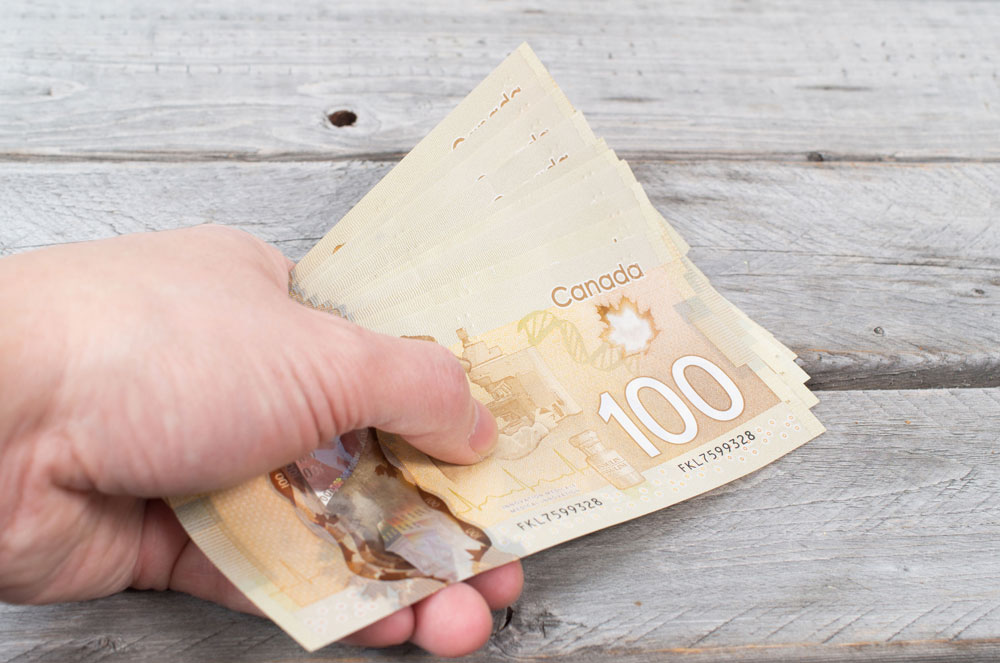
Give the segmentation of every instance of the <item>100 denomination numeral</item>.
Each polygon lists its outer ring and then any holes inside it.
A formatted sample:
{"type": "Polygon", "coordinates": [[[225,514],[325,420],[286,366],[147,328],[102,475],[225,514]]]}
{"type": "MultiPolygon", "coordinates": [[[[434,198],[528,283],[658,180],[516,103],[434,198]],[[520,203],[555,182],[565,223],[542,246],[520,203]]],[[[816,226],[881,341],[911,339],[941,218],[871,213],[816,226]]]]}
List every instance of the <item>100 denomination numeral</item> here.
{"type": "MultiPolygon", "coordinates": [[[[708,359],[695,355],[687,355],[676,360],[671,369],[672,378],[681,394],[660,380],[652,377],[636,377],[627,384],[625,390],[625,400],[635,417],[657,438],[671,444],[684,444],[694,439],[698,432],[698,425],[693,412],[681,395],[695,408],[710,418],[719,421],[729,421],[739,416],[744,408],[743,396],[736,384],[722,369],[708,359]],[[712,407],[692,386],[684,373],[685,369],[692,366],[703,369],[723,388],[730,400],[730,405],[725,411],[712,407]],[[650,414],[639,398],[642,389],[651,389],[665,399],[681,417],[684,427],[680,432],[674,433],[667,430],[650,414]]],[[[639,447],[651,457],[659,455],[660,451],[642,431],[609,392],[603,392],[600,397],[599,414],[607,424],[613,417],[639,447]]]]}

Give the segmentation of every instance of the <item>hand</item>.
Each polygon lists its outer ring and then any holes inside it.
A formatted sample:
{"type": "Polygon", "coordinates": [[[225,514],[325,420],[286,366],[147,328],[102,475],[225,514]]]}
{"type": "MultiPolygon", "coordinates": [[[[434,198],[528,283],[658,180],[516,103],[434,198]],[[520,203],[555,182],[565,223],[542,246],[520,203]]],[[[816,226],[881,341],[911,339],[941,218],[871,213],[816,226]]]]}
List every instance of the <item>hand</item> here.
{"type": "MultiPolygon", "coordinates": [[[[299,458],[336,434],[370,426],[401,434],[424,452],[450,462],[473,463],[494,444],[497,426],[487,410],[471,397],[463,369],[450,351],[429,342],[386,337],[293,302],[286,296],[290,263],[278,251],[245,233],[215,225],[57,247],[0,259],[0,541],[0,600],[35,603],[93,598],[131,587],[181,590],[246,612],[259,612],[206,560],[159,497],[227,488],[299,458]]],[[[409,640],[437,655],[465,654],[485,644],[491,629],[490,611],[514,602],[522,586],[522,570],[516,562],[454,585],[349,637],[351,643],[381,647],[409,640]]]]}

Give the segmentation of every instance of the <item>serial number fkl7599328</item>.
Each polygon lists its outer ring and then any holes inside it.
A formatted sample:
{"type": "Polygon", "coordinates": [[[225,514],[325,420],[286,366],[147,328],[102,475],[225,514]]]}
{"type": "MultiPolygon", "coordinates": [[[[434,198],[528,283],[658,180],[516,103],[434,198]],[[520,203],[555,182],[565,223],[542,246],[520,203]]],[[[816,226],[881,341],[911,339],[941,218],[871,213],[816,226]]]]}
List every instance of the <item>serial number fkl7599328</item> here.
{"type": "Polygon", "coordinates": [[[715,446],[715,447],[702,452],[685,461],[680,462],[677,466],[683,471],[693,471],[708,464],[722,459],[726,457],[731,453],[750,444],[756,438],[751,431],[747,430],[727,441],[715,446]]]}
{"type": "Polygon", "coordinates": [[[523,531],[543,526],[599,507],[604,506],[602,501],[597,498],[593,498],[588,500],[565,506],[545,512],[527,520],[523,520],[516,523],[519,529],[523,531]]]}

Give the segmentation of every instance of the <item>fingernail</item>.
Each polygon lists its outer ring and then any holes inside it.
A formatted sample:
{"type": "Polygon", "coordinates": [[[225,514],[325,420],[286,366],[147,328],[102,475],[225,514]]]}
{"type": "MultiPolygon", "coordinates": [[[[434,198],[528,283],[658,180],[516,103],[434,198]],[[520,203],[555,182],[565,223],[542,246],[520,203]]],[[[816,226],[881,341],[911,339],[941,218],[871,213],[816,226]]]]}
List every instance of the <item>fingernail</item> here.
{"type": "Polygon", "coordinates": [[[473,430],[469,438],[469,446],[481,459],[488,455],[497,442],[497,427],[494,417],[487,407],[477,400],[475,406],[475,420],[473,430]]]}

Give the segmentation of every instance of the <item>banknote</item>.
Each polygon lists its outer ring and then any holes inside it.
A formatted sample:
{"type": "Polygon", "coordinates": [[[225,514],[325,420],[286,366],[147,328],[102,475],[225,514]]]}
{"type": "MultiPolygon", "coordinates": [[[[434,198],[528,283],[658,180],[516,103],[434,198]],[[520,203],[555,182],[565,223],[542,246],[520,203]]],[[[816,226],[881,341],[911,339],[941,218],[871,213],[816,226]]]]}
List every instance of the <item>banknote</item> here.
{"type": "Polygon", "coordinates": [[[792,352],[718,293],[687,256],[688,244],[646,195],[631,170],[585,123],[526,45],[520,46],[310,251],[290,274],[290,297],[378,332],[443,344],[450,348],[467,373],[471,391],[498,420],[498,444],[481,463],[456,466],[426,456],[395,435],[373,430],[346,431],[303,458],[227,491],[169,500],[182,523],[198,546],[249,599],[307,649],[315,650],[453,583],[541,550],[677,503],[755,471],[823,432],[810,410],[816,401],[792,352]]]}
{"type": "Polygon", "coordinates": [[[572,106],[530,48],[525,44],[516,50],[482,82],[443,120],[381,181],[304,256],[294,269],[296,281],[301,285],[307,284],[311,273],[344,247],[362,230],[370,230],[384,215],[400,209],[420,190],[428,173],[435,173],[435,180],[445,179],[441,175],[463,172],[457,169],[466,158],[482,149],[486,143],[506,155],[495,160],[501,162],[520,151],[524,144],[572,114],[572,106]],[[517,120],[528,108],[533,125],[524,127],[517,140],[491,140],[498,133],[511,131],[517,120]],[[553,103],[551,109],[544,103],[547,98],[553,103]]]}
{"type": "Polygon", "coordinates": [[[736,364],[728,358],[727,341],[693,325],[664,268],[615,260],[578,284],[551,282],[553,305],[527,313],[497,328],[474,334],[463,328],[455,331],[459,342],[451,346],[464,362],[475,393],[497,418],[501,439],[493,453],[482,462],[469,467],[448,465],[425,456],[391,434],[378,435],[416,483],[443,500],[453,514],[486,533],[496,549],[523,556],[570,538],[649,512],[710,489],[762,466],[816,435],[822,427],[796,399],[783,400],[774,387],[781,380],[761,363],[736,364]],[[571,304],[575,288],[582,301],[571,304]]]}
{"type": "Polygon", "coordinates": [[[317,286],[349,295],[361,287],[367,289],[369,279],[395,266],[392,248],[409,245],[429,229],[444,230],[465,222],[491,202],[497,202],[544,173],[554,169],[562,170],[570,156],[586,154],[597,141],[581,115],[574,113],[541,130],[518,132],[505,143],[522,147],[509,155],[506,150],[484,150],[461,163],[459,182],[446,178],[432,182],[408,201],[406,206],[384,215],[367,235],[356,238],[341,248],[335,259],[328,260],[306,279],[296,278],[298,286],[304,290],[317,286]],[[424,223],[412,224],[414,218],[424,219],[424,223]],[[453,220],[452,226],[445,225],[445,220],[453,220]]]}

